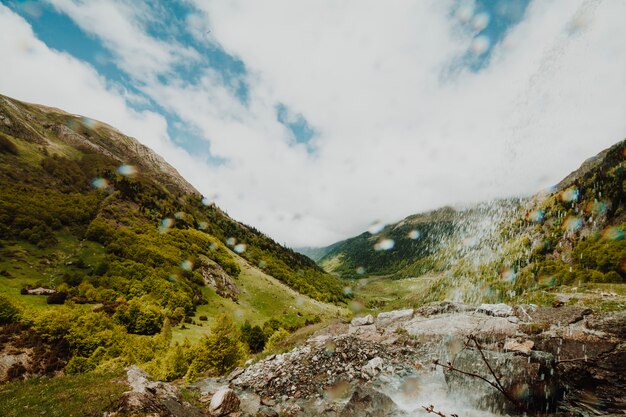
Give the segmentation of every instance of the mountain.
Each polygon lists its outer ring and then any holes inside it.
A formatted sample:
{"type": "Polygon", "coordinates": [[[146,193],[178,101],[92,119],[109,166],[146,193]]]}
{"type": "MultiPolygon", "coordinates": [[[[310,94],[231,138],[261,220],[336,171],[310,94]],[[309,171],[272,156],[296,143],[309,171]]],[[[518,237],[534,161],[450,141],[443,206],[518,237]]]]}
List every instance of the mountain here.
{"type": "Polygon", "coordinates": [[[263,341],[280,328],[290,330],[343,313],[342,308],[329,303],[342,304],[346,299],[341,281],[321,270],[312,260],[280,245],[256,229],[234,220],[213,204],[206,205],[201,194],[153,151],[108,125],[56,109],[0,97],[0,324],[20,324],[5,335],[0,352],[0,382],[7,376],[21,375],[27,370],[2,366],[4,353],[36,374],[67,365],[78,371],[116,360],[128,363],[147,363],[152,355],[165,353],[141,338],[151,336],[154,341],[165,331],[169,340],[161,349],[186,339],[193,343],[209,332],[202,324],[214,323],[222,313],[235,318],[236,324],[267,325],[262,337],[263,341]],[[40,340],[35,344],[56,353],[39,357],[57,357],[58,361],[38,369],[31,357],[33,340],[40,340]],[[142,343],[154,352],[137,358],[136,343],[142,343]],[[18,345],[29,360],[19,361],[9,352],[18,345]],[[24,343],[19,334],[30,334],[24,343]]]}
{"type": "Polygon", "coordinates": [[[528,198],[498,200],[462,209],[445,208],[428,213],[410,216],[373,233],[368,232],[319,250],[323,255],[317,262],[327,271],[345,278],[380,277],[387,279],[403,279],[424,276],[435,277],[435,284],[425,288],[419,302],[449,298],[460,298],[469,301],[497,301],[548,288],[588,283],[626,283],[626,241],[623,236],[626,225],[626,141],[622,141],[585,162],[552,189],[528,198]]]}

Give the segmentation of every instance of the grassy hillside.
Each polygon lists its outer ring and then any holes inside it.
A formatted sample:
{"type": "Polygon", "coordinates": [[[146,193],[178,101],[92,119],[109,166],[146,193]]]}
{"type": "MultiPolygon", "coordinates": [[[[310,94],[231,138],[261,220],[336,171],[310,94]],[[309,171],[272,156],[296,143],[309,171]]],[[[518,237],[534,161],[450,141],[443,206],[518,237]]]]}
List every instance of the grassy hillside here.
{"type": "MultiPolygon", "coordinates": [[[[372,275],[379,275],[392,274],[419,260],[425,259],[436,252],[445,239],[452,234],[455,228],[455,220],[458,214],[454,209],[447,207],[442,209],[428,213],[411,216],[395,224],[388,225],[375,233],[366,232],[356,237],[332,245],[318,262],[326,271],[336,274],[344,278],[356,278],[365,274],[372,275]]],[[[430,264],[423,269],[430,269],[430,264]]]]}
{"type": "MultiPolygon", "coordinates": [[[[114,364],[148,363],[185,338],[197,343],[220,314],[228,313],[239,325],[246,320],[259,326],[274,319],[273,331],[280,327],[292,329],[342,312],[327,302],[341,303],[347,299],[340,281],[320,269],[312,260],[280,245],[257,230],[233,220],[216,206],[204,204],[202,196],[159,156],[109,126],[55,109],[22,103],[0,95],[0,293],[0,324],[32,336],[27,343],[8,334],[8,344],[53,345],[68,353],[70,371],[76,373],[114,364]],[[28,295],[42,287],[51,295],[28,295]]],[[[17,368],[9,372],[18,377],[28,370],[17,368]]],[[[178,369],[171,375],[180,376],[182,371],[178,369]]]]}

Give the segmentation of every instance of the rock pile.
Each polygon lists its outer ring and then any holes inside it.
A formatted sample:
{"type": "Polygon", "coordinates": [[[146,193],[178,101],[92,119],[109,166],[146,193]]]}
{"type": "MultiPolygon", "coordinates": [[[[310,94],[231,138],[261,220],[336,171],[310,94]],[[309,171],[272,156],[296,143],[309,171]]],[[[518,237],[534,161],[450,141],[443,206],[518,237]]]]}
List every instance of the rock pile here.
{"type": "Polygon", "coordinates": [[[355,382],[362,383],[370,380],[381,372],[398,375],[405,375],[414,370],[414,364],[411,359],[417,353],[412,347],[401,344],[387,345],[369,341],[350,335],[320,337],[309,340],[305,345],[290,352],[279,355],[273,355],[248,368],[231,382],[245,388],[251,388],[261,396],[279,400],[286,400],[290,398],[322,398],[334,387],[343,382],[351,383],[355,382]]]}

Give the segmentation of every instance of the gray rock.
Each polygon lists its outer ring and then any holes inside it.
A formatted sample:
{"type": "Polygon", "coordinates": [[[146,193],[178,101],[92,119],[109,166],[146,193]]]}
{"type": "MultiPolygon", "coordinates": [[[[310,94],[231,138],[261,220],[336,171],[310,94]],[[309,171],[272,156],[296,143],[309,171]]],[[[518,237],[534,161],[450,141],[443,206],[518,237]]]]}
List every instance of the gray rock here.
{"type": "Polygon", "coordinates": [[[404,310],[399,310],[388,312],[384,312],[377,315],[376,321],[376,325],[378,329],[385,329],[391,326],[397,326],[399,323],[410,320],[413,316],[414,310],[412,309],[408,309],[404,310]]]}
{"type": "Polygon", "coordinates": [[[366,315],[368,316],[361,317],[357,317],[352,320],[351,323],[352,326],[359,326],[370,325],[374,323],[374,319],[372,315],[366,315]]]}
{"type": "Polygon", "coordinates": [[[230,413],[237,412],[239,409],[240,404],[240,400],[233,390],[229,388],[223,388],[215,393],[212,398],[209,407],[209,411],[211,415],[216,416],[224,416],[230,413]]]}
{"type": "Polygon", "coordinates": [[[363,372],[372,377],[376,375],[381,371],[383,370],[384,363],[383,359],[379,357],[372,358],[368,363],[361,368],[362,372],[363,372]]]}
{"type": "Polygon", "coordinates": [[[497,317],[508,317],[513,315],[513,308],[506,304],[501,303],[499,304],[481,304],[476,311],[480,313],[497,317]]]}
{"type": "Polygon", "coordinates": [[[355,391],[350,399],[340,414],[341,417],[380,417],[391,416],[398,413],[398,409],[395,403],[388,396],[369,387],[363,387],[359,386],[355,391]]]}
{"type": "Polygon", "coordinates": [[[626,338],[626,311],[622,310],[608,313],[603,315],[596,315],[588,316],[586,322],[586,327],[593,330],[598,330],[606,333],[613,334],[621,338],[626,338]]]}
{"type": "MultiPolygon", "coordinates": [[[[531,410],[541,411],[554,410],[559,396],[558,381],[553,368],[553,356],[547,353],[531,351],[529,356],[520,355],[513,352],[499,352],[483,350],[485,356],[489,365],[499,377],[500,382],[507,393],[518,402],[522,403],[531,410]]],[[[510,401],[501,393],[493,387],[474,376],[467,375],[453,370],[445,370],[444,375],[451,393],[460,393],[476,406],[483,408],[490,408],[503,413],[517,411],[518,407],[510,401]]],[[[464,349],[456,355],[452,361],[454,368],[462,371],[474,373],[493,381],[494,379],[487,365],[482,359],[479,351],[475,349],[464,349]]]]}

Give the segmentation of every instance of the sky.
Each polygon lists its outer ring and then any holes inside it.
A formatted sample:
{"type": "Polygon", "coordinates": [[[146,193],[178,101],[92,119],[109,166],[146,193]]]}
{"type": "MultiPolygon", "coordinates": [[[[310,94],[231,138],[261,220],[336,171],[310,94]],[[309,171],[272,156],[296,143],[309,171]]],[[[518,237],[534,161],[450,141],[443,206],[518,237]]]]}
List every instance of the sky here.
{"type": "Polygon", "coordinates": [[[204,195],[235,218],[292,247],[327,245],[365,231],[374,222],[392,223],[408,215],[448,205],[461,206],[496,198],[530,195],[554,185],[590,157],[626,137],[626,2],[614,0],[389,0],[161,0],[50,0],[32,1],[0,0],[0,94],[59,108],[108,123],[157,151],[204,195]]]}

